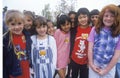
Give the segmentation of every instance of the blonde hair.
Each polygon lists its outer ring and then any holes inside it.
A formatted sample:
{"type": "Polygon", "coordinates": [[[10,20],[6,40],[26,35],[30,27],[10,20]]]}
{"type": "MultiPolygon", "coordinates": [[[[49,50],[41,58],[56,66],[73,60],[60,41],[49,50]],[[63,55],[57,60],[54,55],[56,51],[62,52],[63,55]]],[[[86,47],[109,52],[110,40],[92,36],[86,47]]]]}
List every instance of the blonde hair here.
{"type": "Polygon", "coordinates": [[[21,12],[17,10],[9,10],[6,12],[5,19],[4,20],[7,26],[9,26],[9,23],[13,21],[18,22],[19,21],[23,21],[21,22],[25,23],[24,18],[24,14],[21,12]]]}
{"type": "MultiPolygon", "coordinates": [[[[23,21],[21,22],[25,23],[24,18],[24,14],[21,12],[17,10],[8,10],[6,13],[5,18],[6,19],[4,19],[7,26],[9,26],[9,23],[14,21],[15,22],[23,21]]],[[[9,41],[8,45],[9,47],[11,43],[12,44],[14,49],[15,54],[16,53],[16,49],[13,43],[13,36],[11,32],[10,33],[9,31],[4,34],[4,35],[8,33],[9,32],[9,41]]]]}

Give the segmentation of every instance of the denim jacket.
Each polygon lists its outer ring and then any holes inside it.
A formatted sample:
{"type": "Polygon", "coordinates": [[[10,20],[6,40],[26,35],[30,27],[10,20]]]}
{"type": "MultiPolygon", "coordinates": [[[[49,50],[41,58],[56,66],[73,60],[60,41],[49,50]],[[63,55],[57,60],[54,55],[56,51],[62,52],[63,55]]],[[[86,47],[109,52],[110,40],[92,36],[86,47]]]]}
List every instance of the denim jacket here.
{"type": "MultiPolygon", "coordinates": [[[[11,43],[9,44],[10,35],[9,37],[10,32],[6,33],[3,37],[3,78],[9,78],[9,75],[16,76],[18,76],[22,74],[22,72],[19,61],[17,58],[17,57],[14,51],[13,45],[11,43]]],[[[30,56],[31,52],[31,45],[32,41],[31,41],[29,33],[27,31],[23,30],[23,34],[25,35],[26,39],[26,48],[28,59],[30,62],[31,63],[30,59],[32,58],[30,57],[31,55],[30,56]]]]}

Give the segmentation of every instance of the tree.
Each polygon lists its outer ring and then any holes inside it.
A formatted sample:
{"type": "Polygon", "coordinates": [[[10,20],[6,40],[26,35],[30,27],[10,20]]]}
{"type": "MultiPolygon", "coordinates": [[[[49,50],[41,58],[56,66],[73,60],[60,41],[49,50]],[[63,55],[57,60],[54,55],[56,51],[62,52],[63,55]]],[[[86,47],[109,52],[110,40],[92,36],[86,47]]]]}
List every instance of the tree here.
{"type": "Polygon", "coordinates": [[[44,9],[42,11],[42,15],[48,19],[51,19],[52,17],[49,6],[51,5],[48,4],[46,5],[45,5],[44,9]]]}
{"type": "Polygon", "coordinates": [[[78,0],[61,0],[57,3],[59,3],[57,6],[56,10],[58,13],[62,13],[66,14],[70,11],[74,11],[75,10],[76,2],[78,0]]]}

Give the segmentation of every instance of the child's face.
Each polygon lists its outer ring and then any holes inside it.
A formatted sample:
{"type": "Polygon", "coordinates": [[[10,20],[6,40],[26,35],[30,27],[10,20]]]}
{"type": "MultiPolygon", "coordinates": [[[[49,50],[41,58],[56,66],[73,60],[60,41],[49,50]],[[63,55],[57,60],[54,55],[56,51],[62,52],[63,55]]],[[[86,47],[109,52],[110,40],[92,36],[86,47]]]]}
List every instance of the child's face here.
{"type": "Polygon", "coordinates": [[[112,12],[106,11],[103,16],[103,22],[105,26],[110,27],[113,25],[115,18],[115,16],[111,13],[112,12]]]}
{"type": "Polygon", "coordinates": [[[63,32],[68,33],[70,30],[71,26],[70,22],[66,21],[67,22],[63,25],[61,25],[61,28],[63,32]]]}
{"type": "Polygon", "coordinates": [[[81,26],[85,26],[88,25],[88,21],[89,19],[87,15],[85,14],[80,14],[78,17],[78,21],[81,26]]]}
{"type": "Polygon", "coordinates": [[[75,14],[72,14],[69,16],[72,22],[73,24],[75,20],[75,14]]]}
{"type": "Polygon", "coordinates": [[[16,35],[22,34],[23,29],[24,27],[24,23],[22,21],[16,22],[17,21],[13,21],[8,24],[9,28],[9,30],[14,34],[18,34],[16,35]]]}
{"type": "Polygon", "coordinates": [[[30,17],[26,16],[25,17],[25,29],[30,29],[32,27],[33,23],[32,19],[30,17]]]}
{"type": "Polygon", "coordinates": [[[48,34],[53,35],[54,35],[55,29],[54,30],[54,25],[50,22],[47,23],[48,27],[48,34]]]}
{"type": "Polygon", "coordinates": [[[94,26],[97,22],[99,17],[99,15],[92,15],[91,17],[91,21],[94,26]]]}
{"type": "Polygon", "coordinates": [[[37,25],[36,30],[38,34],[38,35],[43,36],[45,36],[47,31],[47,25],[41,25],[43,26],[38,26],[37,25]]]}

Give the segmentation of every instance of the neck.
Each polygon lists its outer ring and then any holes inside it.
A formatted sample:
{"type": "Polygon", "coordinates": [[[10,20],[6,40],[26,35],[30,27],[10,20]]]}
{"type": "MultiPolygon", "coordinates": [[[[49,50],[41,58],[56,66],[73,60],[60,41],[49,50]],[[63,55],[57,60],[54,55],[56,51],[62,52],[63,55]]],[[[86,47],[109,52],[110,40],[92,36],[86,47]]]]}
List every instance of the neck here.
{"type": "Polygon", "coordinates": [[[81,24],[80,28],[87,28],[88,26],[89,25],[84,25],[83,27],[81,24]]]}
{"type": "Polygon", "coordinates": [[[45,39],[47,36],[47,34],[43,36],[39,35],[37,35],[37,38],[40,39],[45,39]]]}

